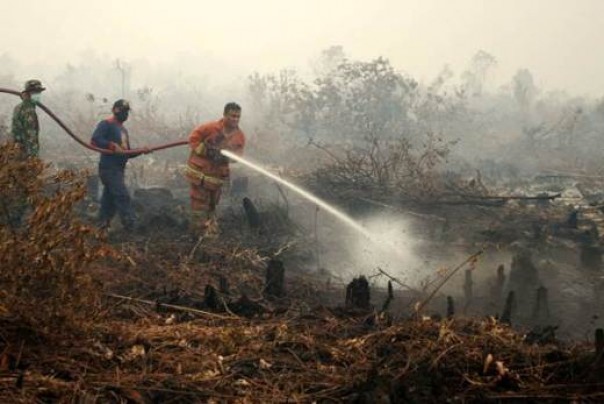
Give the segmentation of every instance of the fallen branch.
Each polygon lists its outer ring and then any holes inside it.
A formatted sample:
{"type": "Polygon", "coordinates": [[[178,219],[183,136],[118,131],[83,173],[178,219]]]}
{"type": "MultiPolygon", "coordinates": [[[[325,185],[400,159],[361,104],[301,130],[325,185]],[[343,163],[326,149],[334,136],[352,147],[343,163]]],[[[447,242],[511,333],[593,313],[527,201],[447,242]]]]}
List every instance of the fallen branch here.
{"type": "Polygon", "coordinates": [[[197,309],[189,307],[169,304],[126,296],[114,294],[105,294],[105,296],[117,299],[120,299],[143,304],[159,307],[168,308],[174,310],[191,313],[225,320],[240,320],[240,317],[226,316],[197,309]]]}
{"type": "Polygon", "coordinates": [[[447,219],[436,215],[419,213],[403,209],[393,206],[377,201],[362,197],[356,197],[356,199],[378,206],[390,209],[395,211],[425,219],[431,220],[442,221],[446,221],[447,219]]]}
{"type": "Polygon", "coordinates": [[[415,292],[420,293],[418,290],[411,287],[403,283],[403,282],[396,278],[392,276],[379,267],[377,267],[378,272],[397,284],[411,291],[415,292]]]}
{"type": "Polygon", "coordinates": [[[546,169],[545,172],[548,172],[552,174],[547,174],[537,175],[536,178],[540,177],[543,178],[551,177],[558,178],[566,177],[569,178],[577,178],[596,179],[600,179],[600,180],[604,179],[604,176],[598,175],[590,175],[568,172],[563,172],[555,170],[546,169]]]}
{"type": "Polygon", "coordinates": [[[479,200],[552,200],[561,197],[561,193],[555,193],[557,194],[549,195],[525,196],[473,196],[475,195],[470,196],[460,195],[461,196],[479,200]]]}

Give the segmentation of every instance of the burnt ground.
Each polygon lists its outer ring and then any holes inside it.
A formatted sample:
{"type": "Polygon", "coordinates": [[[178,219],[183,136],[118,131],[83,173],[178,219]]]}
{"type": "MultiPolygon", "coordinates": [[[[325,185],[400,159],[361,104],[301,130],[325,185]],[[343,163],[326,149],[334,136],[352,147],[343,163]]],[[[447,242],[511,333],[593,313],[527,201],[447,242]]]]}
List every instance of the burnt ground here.
{"type": "MultiPolygon", "coordinates": [[[[351,298],[351,275],[317,264],[317,243],[311,220],[297,220],[313,213],[292,198],[285,201],[249,193],[246,189],[231,189],[222,206],[220,236],[200,241],[187,235],[186,190],[154,188],[133,193],[141,224],[135,235],[125,235],[116,225],[108,240],[121,254],[122,260],[95,263],[90,270],[103,290],[103,304],[94,323],[68,338],[21,326],[5,318],[0,343],[0,395],[8,402],[352,402],[364,403],[413,402],[553,402],[578,400],[597,402],[603,396],[601,351],[590,340],[601,325],[599,296],[601,263],[599,234],[601,214],[583,194],[570,201],[562,198],[549,203],[513,201],[497,206],[396,206],[408,215],[415,238],[422,241],[413,247],[431,276],[413,284],[404,281],[404,271],[369,267],[364,274],[370,294],[360,287],[351,298]],[[480,257],[461,266],[465,259],[481,250],[480,257]],[[282,285],[278,274],[281,266],[285,271],[282,285]],[[267,283],[269,267],[276,277],[267,283]],[[576,215],[568,206],[580,206],[576,215]]],[[[376,206],[346,198],[345,208],[359,217],[376,206]]],[[[90,199],[81,211],[92,218],[97,207],[90,199]]],[[[385,209],[392,209],[392,201],[382,200],[385,209]]]]}

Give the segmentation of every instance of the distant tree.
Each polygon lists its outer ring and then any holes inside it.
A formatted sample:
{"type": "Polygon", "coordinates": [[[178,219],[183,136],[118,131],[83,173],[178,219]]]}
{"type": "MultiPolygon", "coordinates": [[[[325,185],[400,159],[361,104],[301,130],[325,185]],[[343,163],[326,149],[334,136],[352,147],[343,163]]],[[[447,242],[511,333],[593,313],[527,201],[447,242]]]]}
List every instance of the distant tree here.
{"type": "Polygon", "coordinates": [[[428,89],[433,92],[437,92],[441,90],[446,82],[448,82],[454,75],[454,74],[449,65],[445,65],[441,70],[434,80],[430,84],[428,89]]]}
{"type": "Polygon", "coordinates": [[[338,66],[346,61],[347,57],[343,47],[339,45],[335,46],[332,46],[322,51],[318,59],[314,64],[313,69],[316,76],[320,77],[329,73],[335,70],[338,66]]]}
{"type": "Polygon", "coordinates": [[[528,69],[519,69],[513,77],[513,91],[514,97],[523,113],[528,114],[533,103],[538,93],[538,91],[531,73],[528,69]]]}
{"type": "Polygon", "coordinates": [[[469,68],[462,75],[462,88],[469,96],[480,96],[483,92],[485,83],[490,72],[497,64],[496,58],[487,52],[479,50],[471,59],[469,68]]]}
{"type": "Polygon", "coordinates": [[[408,111],[412,104],[417,82],[404,76],[395,70],[387,59],[379,58],[369,62],[353,61],[345,60],[328,74],[316,79],[313,87],[311,112],[305,115],[314,119],[316,128],[314,132],[318,137],[342,140],[358,140],[370,135],[390,138],[398,136],[405,131],[409,117],[408,111]]]}
{"type": "Polygon", "coordinates": [[[250,115],[254,121],[253,125],[267,148],[273,150],[277,147],[284,146],[280,143],[295,141],[296,137],[307,136],[312,129],[309,125],[313,122],[313,117],[307,115],[313,113],[313,107],[312,96],[307,83],[300,79],[294,70],[283,70],[276,74],[269,74],[263,75],[256,73],[249,76],[247,88],[250,101],[250,115]]]}
{"type": "Polygon", "coordinates": [[[340,47],[335,47],[321,53],[327,67],[311,84],[304,82],[293,71],[283,71],[276,75],[261,76],[257,74],[250,76],[248,88],[256,106],[262,107],[269,127],[279,125],[289,133],[324,151],[331,162],[327,171],[322,172],[327,181],[344,181],[368,189],[375,187],[406,190],[412,188],[420,192],[431,192],[433,175],[445,160],[453,143],[441,137],[441,127],[431,128],[433,122],[450,122],[464,102],[455,95],[447,96],[446,84],[453,74],[448,68],[427,88],[421,88],[416,81],[395,70],[388,60],[382,57],[369,61],[346,60],[340,47]]]}

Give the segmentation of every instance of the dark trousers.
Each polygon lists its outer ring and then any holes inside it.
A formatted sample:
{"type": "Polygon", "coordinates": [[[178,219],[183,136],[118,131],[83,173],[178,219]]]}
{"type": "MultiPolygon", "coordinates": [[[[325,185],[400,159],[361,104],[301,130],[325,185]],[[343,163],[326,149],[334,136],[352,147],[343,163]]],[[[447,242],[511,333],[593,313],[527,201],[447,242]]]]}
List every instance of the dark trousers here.
{"type": "Polygon", "coordinates": [[[115,168],[109,169],[99,169],[99,177],[104,187],[101,199],[101,205],[99,215],[99,219],[101,226],[107,226],[117,212],[120,217],[123,227],[127,230],[133,230],[135,219],[135,215],[130,196],[126,187],[124,179],[124,169],[115,168]]]}

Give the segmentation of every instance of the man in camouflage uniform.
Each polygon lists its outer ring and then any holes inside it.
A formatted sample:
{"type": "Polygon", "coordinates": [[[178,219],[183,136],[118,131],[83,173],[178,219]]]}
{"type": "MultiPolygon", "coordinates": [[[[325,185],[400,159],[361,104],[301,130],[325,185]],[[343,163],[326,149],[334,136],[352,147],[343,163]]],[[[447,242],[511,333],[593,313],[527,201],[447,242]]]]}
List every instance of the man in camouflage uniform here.
{"type": "MultiPolygon", "coordinates": [[[[40,81],[35,79],[27,81],[21,94],[22,102],[14,108],[12,120],[12,140],[20,146],[22,159],[33,158],[39,158],[39,126],[38,117],[36,111],[36,105],[40,100],[41,93],[45,90],[40,81]]],[[[25,195],[25,190],[17,190],[17,201],[9,210],[7,219],[12,228],[17,228],[21,226],[24,215],[28,207],[27,199],[25,195]]]]}
{"type": "Polygon", "coordinates": [[[14,108],[12,122],[12,132],[13,140],[20,145],[25,158],[32,157],[39,157],[39,124],[36,109],[36,105],[40,100],[41,94],[45,89],[39,80],[28,80],[25,84],[22,94],[22,102],[14,108]]]}

